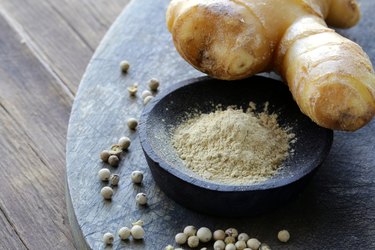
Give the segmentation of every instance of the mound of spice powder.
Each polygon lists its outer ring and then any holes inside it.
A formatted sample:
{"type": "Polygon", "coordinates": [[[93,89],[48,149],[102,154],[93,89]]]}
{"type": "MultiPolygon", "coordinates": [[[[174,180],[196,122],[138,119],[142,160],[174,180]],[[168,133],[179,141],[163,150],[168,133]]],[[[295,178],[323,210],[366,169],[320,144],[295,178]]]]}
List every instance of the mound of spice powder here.
{"type": "Polygon", "coordinates": [[[220,109],[208,114],[199,114],[185,121],[176,128],[172,136],[172,143],[178,154],[188,168],[202,177],[215,182],[227,184],[242,184],[262,181],[274,175],[288,155],[290,150],[290,145],[294,140],[295,135],[289,132],[289,129],[280,127],[277,121],[277,114],[268,114],[267,107],[267,103],[263,112],[259,113],[254,113],[255,107],[254,103],[250,103],[249,107],[245,112],[241,109],[230,107],[224,110],[220,109]]]}

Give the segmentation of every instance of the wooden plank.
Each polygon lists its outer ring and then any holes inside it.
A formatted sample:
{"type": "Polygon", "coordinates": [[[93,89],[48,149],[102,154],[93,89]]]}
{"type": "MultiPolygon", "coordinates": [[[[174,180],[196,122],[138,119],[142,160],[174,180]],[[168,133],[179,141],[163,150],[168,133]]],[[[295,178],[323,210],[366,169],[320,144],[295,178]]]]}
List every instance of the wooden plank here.
{"type": "Polygon", "coordinates": [[[2,157],[0,164],[0,169],[2,173],[0,177],[0,207],[28,249],[74,249],[69,229],[64,198],[64,167],[65,137],[72,100],[72,96],[67,92],[33,54],[27,46],[20,42],[20,38],[1,16],[0,18],[0,59],[1,63],[0,72],[0,115],[1,119],[0,128],[0,150],[2,157]]]}
{"type": "Polygon", "coordinates": [[[57,75],[73,94],[76,93],[79,81],[90,58],[99,41],[111,23],[129,0],[113,1],[101,1],[97,3],[99,7],[88,1],[52,1],[2,0],[0,2],[0,12],[17,31],[21,35],[21,39],[27,43],[33,50],[42,62],[44,62],[57,75]]]}
{"type": "Polygon", "coordinates": [[[2,240],[0,242],[0,249],[8,250],[15,249],[27,249],[23,242],[21,240],[18,236],[16,231],[13,229],[11,224],[7,218],[5,216],[0,207],[0,228],[1,228],[0,232],[0,236],[2,240]]]}
{"type": "MultiPolygon", "coordinates": [[[[130,99],[125,88],[138,81],[140,93],[145,89],[148,78],[157,77],[161,82],[161,90],[177,81],[200,75],[180,58],[173,47],[171,39],[165,27],[165,12],[168,1],[158,0],[138,0],[132,2],[111,28],[92,59],[82,82],[73,107],[68,133],[67,154],[67,168],[68,196],[72,201],[71,211],[76,217],[73,230],[81,230],[83,236],[80,240],[81,244],[96,249],[104,247],[100,237],[107,231],[114,233],[122,226],[129,226],[131,222],[140,219],[144,219],[146,235],[143,242],[122,242],[116,237],[113,249],[129,248],[134,250],[141,249],[161,249],[168,244],[174,244],[174,235],[182,230],[185,225],[207,226],[212,229],[234,227],[266,242],[274,249],[314,249],[318,246],[324,249],[371,249],[375,248],[375,182],[375,145],[375,120],[364,128],[354,133],[336,133],[331,153],[312,182],[297,199],[271,212],[255,217],[236,219],[219,218],[196,213],[178,205],[163,194],[155,184],[147,167],[139,142],[137,134],[128,130],[125,124],[128,117],[139,117],[143,107],[141,97],[130,99]],[[120,175],[121,180],[111,202],[104,202],[99,193],[104,184],[97,179],[97,171],[106,165],[100,162],[98,155],[100,151],[107,148],[123,135],[131,136],[132,144],[128,153],[124,155],[119,167],[109,169],[120,175]],[[132,185],[129,177],[131,170],[142,169],[145,173],[145,179],[142,186],[132,185]],[[142,208],[138,207],[134,201],[134,196],[141,191],[149,195],[149,206],[142,208]],[[292,234],[292,240],[286,245],[279,242],[276,237],[278,230],[287,228],[292,234]],[[121,75],[117,63],[122,59],[127,59],[131,64],[128,75],[121,75]]],[[[370,28],[372,13],[375,9],[375,2],[362,0],[363,22],[357,27],[344,33],[350,37],[356,34],[358,41],[375,61],[375,44],[365,41],[372,41],[375,36],[375,30],[370,28]]]]}
{"type": "Polygon", "coordinates": [[[0,126],[0,150],[3,154],[0,166],[2,173],[0,177],[1,188],[0,199],[0,206],[11,222],[17,235],[20,237],[28,249],[59,249],[74,249],[68,225],[63,196],[63,172],[52,165],[47,165],[44,159],[39,156],[36,152],[38,150],[32,143],[23,129],[16,123],[5,109],[1,106],[0,113],[2,118],[2,122],[0,126]]]}

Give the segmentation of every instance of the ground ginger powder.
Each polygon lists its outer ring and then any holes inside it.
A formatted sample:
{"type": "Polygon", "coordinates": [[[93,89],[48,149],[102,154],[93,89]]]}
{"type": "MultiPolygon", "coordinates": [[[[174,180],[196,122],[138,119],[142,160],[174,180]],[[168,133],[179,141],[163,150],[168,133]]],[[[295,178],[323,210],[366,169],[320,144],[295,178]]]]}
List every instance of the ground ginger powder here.
{"type": "Polygon", "coordinates": [[[280,127],[277,121],[277,114],[268,114],[267,105],[265,105],[265,110],[260,113],[254,113],[255,105],[251,102],[246,112],[241,109],[230,107],[224,110],[218,109],[214,112],[207,114],[201,114],[187,120],[176,128],[172,136],[172,144],[180,157],[188,168],[202,177],[215,182],[229,184],[242,184],[262,181],[274,175],[283,162],[288,157],[290,147],[289,145],[295,136],[286,129],[280,127]]]}

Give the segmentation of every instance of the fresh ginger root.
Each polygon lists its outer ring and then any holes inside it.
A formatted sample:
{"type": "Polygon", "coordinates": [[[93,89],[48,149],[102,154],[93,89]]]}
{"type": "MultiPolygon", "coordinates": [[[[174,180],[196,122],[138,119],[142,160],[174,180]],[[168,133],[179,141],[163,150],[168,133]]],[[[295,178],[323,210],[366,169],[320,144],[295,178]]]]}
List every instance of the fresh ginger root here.
{"type": "Polygon", "coordinates": [[[371,62],[365,52],[355,43],[341,36],[331,29],[326,24],[341,28],[353,27],[360,18],[359,8],[355,0],[189,0],[172,0],[167,11],[167,26],[173,37],[175,46],[183,58],[199,70],[215,78],[230,80],[241,79],[260,72],[275,70],[285,79],[293,96],[301,110],[319,125],[332,129],[352,131],[359,129],[370,121],[375,114],[375,76],[371,62]]]}

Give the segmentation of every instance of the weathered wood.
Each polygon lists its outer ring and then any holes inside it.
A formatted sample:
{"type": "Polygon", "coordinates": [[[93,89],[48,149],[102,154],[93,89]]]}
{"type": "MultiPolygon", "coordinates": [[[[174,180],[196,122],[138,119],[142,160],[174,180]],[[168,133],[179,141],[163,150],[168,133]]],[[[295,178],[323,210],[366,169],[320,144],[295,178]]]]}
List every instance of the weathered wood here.
{"type": "Polygon", "coordinates": [[[110,1],[82,1],[68,0],[60,1],[52,0],[48,1],[4,0],[0,0],[0,12],[7,20],[21,35],[20,39],[26,42],[43,63],[50,67],[52,72],[65,83],[72,93],[76,93],[79,82],[93,52],[103,35],[117,15],[128,2],[130,0],[110,1]]]}
{"type": "Polygon", "coordinates": [[[65,138],[72,100],[82,74],[93,51],[111,23],[129,0],[111,1],[33,1],[34,2],[20,0],[14,1],[0,0],[0,153],[2,157],[0,164],[1,175],[0,180],[0,249],[74,249],[73,242],[67,218],[64,197],[65,138]]]}
{"type": "Polygon", "coordinates": [[[12,228],[11,224],[7,218],[4,215],[2,211],[0,211],[0,228],[1,228],[0,232],[0,236],[2,240],[0,242],[0,249],[5,249],[3,250],[10,249],[27,249],[26,247],[18,236],[16,231],[12,228]]]}
{"type": "MultiPolygon", "coordinates": [[[[201,75],[179,57],[173,47],[171,38],[166,29],[164,16],[168,1],[156,0],[137,0],[132,2],[121,15],[105,37],[90,63],[83,79],[72,110],[68,134],[67,153],[67,174],[68,190],[72,205],[70,212],[78,219],[72,223],[75,230],[81,230],[83,236],[79,243],[95,250],[103,248],[102,235],[108,231],[115,234],[121,226],[128,226],[134,221],[142,218],[145,222],[146,235],[143,242],[128,241],[123,243],[116,237],[113,249],[127,248],[132,249],[161,249],[168,244],[174,244],[174,235],[182,230],[185,225],[207,226],[213,229],[233,226],[269,244],[272,248],[301,249],[313,249],[317,248],[330,249],[371,249],[375,247],[375,163],[375,121],[355,133],[336,133],[331,153],[312,182],[296,200],[271,212],[255,217],[240,219],[229,219],[207,216],[185,209],[165,196],[155,184],[147,167],[136,133],[129,131],[125,125],[128,117],[139,117],[143,107],[141,97],[129,98],[126,88],[135,82],[139,82],[139,93],[146,88],[147,81],[153,76],[161,80],[161,89],[177,81],[196,76],[201,75]],[[99,161],[99,152],[114,143],[123,135],[129,135],[133,142],[130,149],[124,156],[119,167],[110,169],[121,176],[120,186],[116,188],[112,202],[103,201],[100,195],[100,189],[106,185],[98,180],[97,173],[102,167],[109,167],[99,161]],[[146,172],[143,186],[132,185],[128,175],[137,168],[146,172]],[[278,242],[276,237],[277,231],[286,227],[291,233],[293,239],[286,245],[278,242]],[[136,193],[141,191],[146,192],[149,197],[149,205],[145,207],[138,207],[134,200],[136,193]],[[132,63],[128,75],[121,75],[118,64],[123,58],[132,63]]],[[[371,59],[375,61],[375,44],[370,42],[375,38],[375,30],[371,28],[372,13],[375,9],[375,2],[362,0],[363,20],[356,28],[344,32],[349,38],[355,34],[357,40],[369,54],[371,59]]]]}
{"type": "Polygon", "coordinates": [[[74,249],[67,221],[64,198],[64,168],[65,162],[63,157],[64,153],[65,136],[72,99],[50,74],[32,53],[26,45],[19,42],[20,38],[2,18],[0,18],[0,25],[1,35],[0,40],[1,48],[0,52],[1,64],[0,70],[1,84],[0,100],[1,106],[0,151],[2,155],[0,166],[2,173],[0,177],[1,188],[0,197],[0,207],[12,224],[12,226],[27,247],[33,249],[41,248],[46,249],[53,247],[60,249],[74,249]]]}

